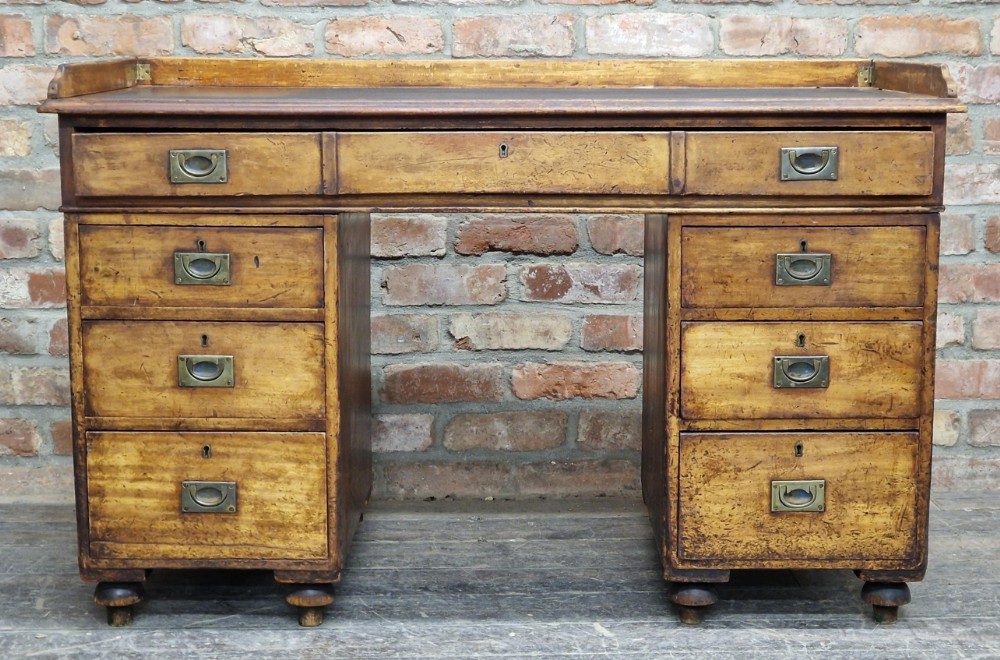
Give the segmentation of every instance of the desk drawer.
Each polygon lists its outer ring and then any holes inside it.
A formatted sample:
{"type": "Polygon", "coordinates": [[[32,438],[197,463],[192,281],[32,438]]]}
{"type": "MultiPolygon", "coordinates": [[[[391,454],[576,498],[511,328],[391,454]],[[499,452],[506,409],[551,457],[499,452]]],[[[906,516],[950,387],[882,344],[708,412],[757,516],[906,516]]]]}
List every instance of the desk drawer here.
{"type": "Polygon", "coordinates": [[[811,560],[815,561],[901,559],[914,556],[916,536],[916,469],[918,441],[917,433],[812,433],[748,434],[680,434],[679,540],[682,558],[694,560],[718,560],[720,568],[740,561],[811,560]],[[772,503],[775,497],[804,508],[774,511],[772,503]],[[773,482],[812,482],[784,486],[784,492],[776,496],[772,490],[783,486],[773,482]]]}
{"type": "Polygon", "coordinates": [[[905,306],[918,307],[922,305],[925,261],[925,228],[913,226],[820,228],[813,227],[769,228],[685,227],[682,233],[682,298],[684,307],[725,308],[864,306],[905,306]]]}
{"type": "Polygon", "coordinates": [[[322,433],[92,433],[87,434],[87,485],[91,555],[98,558],[147,559],[291,559],[323,558],[327,555],[326,440],[322,433]],[[183,481],[203,483],[183,488],[183,481]]]}
{"type": "Polygon", "coordinates": [[[930,131],[785,131],[767,132],[749,131],[745,132],[690,132],[686,134],[686,194],[706,195],[839,196],[919,196],[932,194],[934,175],[934,137],[930,131]],[[795,149],[798,153],[788,156],[782,149],[795,149]],[[784,178],[783,169],[790,174],[784,178]]]}
{"type": "Polygon", "coordinates": [[[124,321],[91,321],[83,323],[83,357],[86,415],[92,417],[157,418],[238,418],[304,420],[324,418],[324,329],[321,324],[299,323],[239,323],[124,321]],[[193,356],[182,364],[179,356],[193,356]]]}
{"type": "Polygon", "coordinates": [[[693,322],[682,324],[681,415],[687,419],[900,418],[916,418],[920,413],[922,346],[922,324],[918,322],[853,322],[735,323],[693,322]],[[776,378],[776,369],[787,378],[776,378]],[[795,360],[808,355],[810,360],[795,360]],[[827,376],[823,378],[824,360],[827,376]],[[779,366],[777,358],[785,358],[779,366]]]}
{"type": "Polygon", "coordinates": [[[348,194],[439,193],[479,192],[484,193],[645,194],[664,194],[668,192],[669,164],[669,133],[545,132],[417,132],[391,133],[337,133],[337,192],[348,194]]]}
{"type": "Polygon", "coordinates": [[[72,136],[73,170],[77,194],[81,196],[172,196],[301,195],[322,193],[321,141],[319,133],[271,133],[261,134],[239,133],[77,133],[72,136]]]}
{"type": "Polygon", "coordinates": [[[109,306],[315,308],[323,305],[323,236],[320,228],[223,228],[124,226],[81,226],[80,231],[80,261],[83,305],[109,306]]]}

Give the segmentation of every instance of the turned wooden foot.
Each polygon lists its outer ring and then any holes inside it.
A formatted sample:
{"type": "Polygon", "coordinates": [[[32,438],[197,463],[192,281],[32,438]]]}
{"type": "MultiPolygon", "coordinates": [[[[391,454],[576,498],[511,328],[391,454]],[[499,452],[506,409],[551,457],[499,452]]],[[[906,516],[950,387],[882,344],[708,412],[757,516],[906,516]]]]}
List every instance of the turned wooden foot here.
{"type": "Polygon", "coordinates": [[[873,615],[876,622],[888,624],[895,623],[898,617],[898,610],[899,606],[907,604],[911,601],[910,591],[906,583],[866,582],[862,590],[862,597],[863,601],[873,606],[873,615]]]}
{"type": "Polygon", "coordinates": [[[133,606],[143,600],[144,592],[141,583],[133,582],[102,582],[97,585],[94,595],[95,604],[107,607],[107,621],[110,626],[120,627],[130,625],[133,620],[133,606]]]}
{"type": "Polygon", "coordinates": [[[324,619],[325,608],[334,602],[332,586],[324,584],[312,584],[310,585],[296,585],[294,589],[286,598],[286,602],[291,605],[297,607],[299,612],[299,624],[304,627],[315,627],[321,625],[324,619]]]}
{"type": "Polygon", "coordinates": [[[673,583],[670,592],[670,600],[678,606],[680,619],[682,623],[693,625],[701,623],[705,612],[708,607],[716,603],[718,599],[714,586],[706,583],[673,583]]]}

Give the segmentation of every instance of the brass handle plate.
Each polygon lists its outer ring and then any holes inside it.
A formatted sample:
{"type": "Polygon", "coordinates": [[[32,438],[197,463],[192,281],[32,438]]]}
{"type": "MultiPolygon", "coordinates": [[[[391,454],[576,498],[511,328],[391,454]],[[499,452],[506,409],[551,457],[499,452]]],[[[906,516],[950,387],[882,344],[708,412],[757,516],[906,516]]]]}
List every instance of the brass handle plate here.
{"type": "Polygon", "coordinates": [[[773,388],[826,388],[829,384],[829,356],[774,356],[773,388]]]}
{"type": "Polygon", "coordinates": [[[804,480],[800,481],[771,481],[771,512],[821,512],[825,510],[825,480],[804,480]]]}
{"type": "Polygon", "coordinates": [[[775,259],[775,285],[780,286],[830,286],[832,278],[832,255],[828,253],[777,253],[775,259]]]}
{"type": "Polygon", "coordinates": [[[177,252],[174,256],[174,267],[175,283],[179,285],[206,285],[227,286],[231,285],[231,259],[229,253],[211,253],[195,252],[191,253],[177,252]]]}
{"type": "Polygon", "coordinates": [[[234,369],[233,356],[213,355],[178,355],[178,383],[180,387],[214,388],[223,387],[234,387],[234,369]]]}
{"type": "Polygon", "coordinates": [[[170,182],[174,184],[186,184],[193,183],[212,184],[227,183],[228,174],[227,151],[215,149],[184,149],[184,150],[169,150],[169,174],[170,182]]]}
{"type": "Polygon", "coordinates": [[[838,147],[820,147],[780,148],[780,172],[782,181],[827,180],[838,180],[839,152],[838,147]]]}
{"type": "Polygon", "coordinates": [[[237,513],[237,483],[221,481],[181,481],[181,511],[185,513],[237,513]]]}

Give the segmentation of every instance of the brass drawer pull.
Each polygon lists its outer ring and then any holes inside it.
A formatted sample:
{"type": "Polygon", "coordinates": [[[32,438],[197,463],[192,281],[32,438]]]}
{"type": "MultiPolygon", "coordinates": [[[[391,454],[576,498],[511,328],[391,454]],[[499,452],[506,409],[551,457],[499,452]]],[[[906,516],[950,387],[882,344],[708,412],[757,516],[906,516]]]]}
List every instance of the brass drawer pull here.
{"type": "Polygon", "coordinates": [[[237,482],[208,481],[181,481],[181,511],[187,513],[235,513],[237,509],[237,482]]]}
{"type": "Polygon", "coordinates": [[[176,184],[199,183],[225,183],[227,179],[227,150],[191,149],[193,150],[169,150],[169,172],[170,182],[176,184]]]}
{"type": "Polygon", "coordinates": [[[178,382],[180,387],[234,387],[234,375],[233,356],[207,355],[178,355],[178,382]]]}
{"type": "Polygon", "coordinates": [[[829,383],[829,356],[774,356],[774,363],[773,384],[774,388],[827,388],[829,383]]]}
{"type": "Polygon", "coordinates": [[[775,285],[780,286],[829,286],[832,278],[832,255],[828,253],[778,253],[775,257],[775,285]]]}
{"type": "Polygon", "coordinates": [[[786,181],[819,180],[837,180],[839,160],[838,147],[811,147],[789,148],[780,148],[780,164],[781,180],[786,181]]]}
{"type": "Polygon", "coordinates": [[[771,512],[821,512],[825,510],[825,480],[806,480],[802,481],[771,481],[771,512]]]}
{"type": "Polygon", "coordinates": [[[179,285],[208,285],[227,286],[231,284],[230,254],[226,253],[205,253],[201,252],[189,253],[174,253],[174,267],[175,283],[179,285]]]}

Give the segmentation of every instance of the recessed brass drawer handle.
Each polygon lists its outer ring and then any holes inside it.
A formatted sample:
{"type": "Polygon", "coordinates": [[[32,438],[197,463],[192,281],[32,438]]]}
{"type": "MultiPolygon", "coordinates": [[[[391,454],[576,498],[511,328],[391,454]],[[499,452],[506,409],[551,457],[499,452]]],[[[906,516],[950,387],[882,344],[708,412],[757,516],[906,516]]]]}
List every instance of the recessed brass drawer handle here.
{"type": "Polygon", "coordinates": [[[202,388],[217,387],[234,387],[234,375],[233,356],[209,355],[178,355],[178,382],[180,387],[198,387],[202,388]]]}
{"type": "Polygon", "coordinates": [[[230,253],[205,253],[201,252],[187,253],[176,252],[174,256],[174,267],[175,283],[179,285],[208,285],[227,286],[231,284],[230,253]]]}
{"type": "Polygon", "coordinates": [[[825,510],[825,480],[806,480],[802,481],[771,481],[771,512],[821,512],[825,510]]]}
{"type": "Polygon", "coordinates": [[[195,149],[189,150],[169,150],[169,172],[170,182],[176,184],[199,183],[226,183],[228,174],[227,159],[227,150],[195,149]]]}
{"type": "Polygon", "coordinates": [[[826,388],[829,384],[829,356],[774,356],[773,388],[826,388]]]}
{"type": "Polygon", "coordinates": [[[237,482],[208,481],[181,481],[181,511],[187,513],[235,513],[237,509],[237,482]]]}
{"type": "Polygon", "coordinates": [[[777,253],[775,259],[775,285],[780,286],[829,286],[832,278],[832,255],[828,253],[777,253]]]}
{"type": "Polygon", "coordinates": [[[802,147],[798,148],[780,148],[780,164],[781,180],[786,181],[817,180],[837,180],[838,176],[839,156],[837,147],[802,147]]]}

